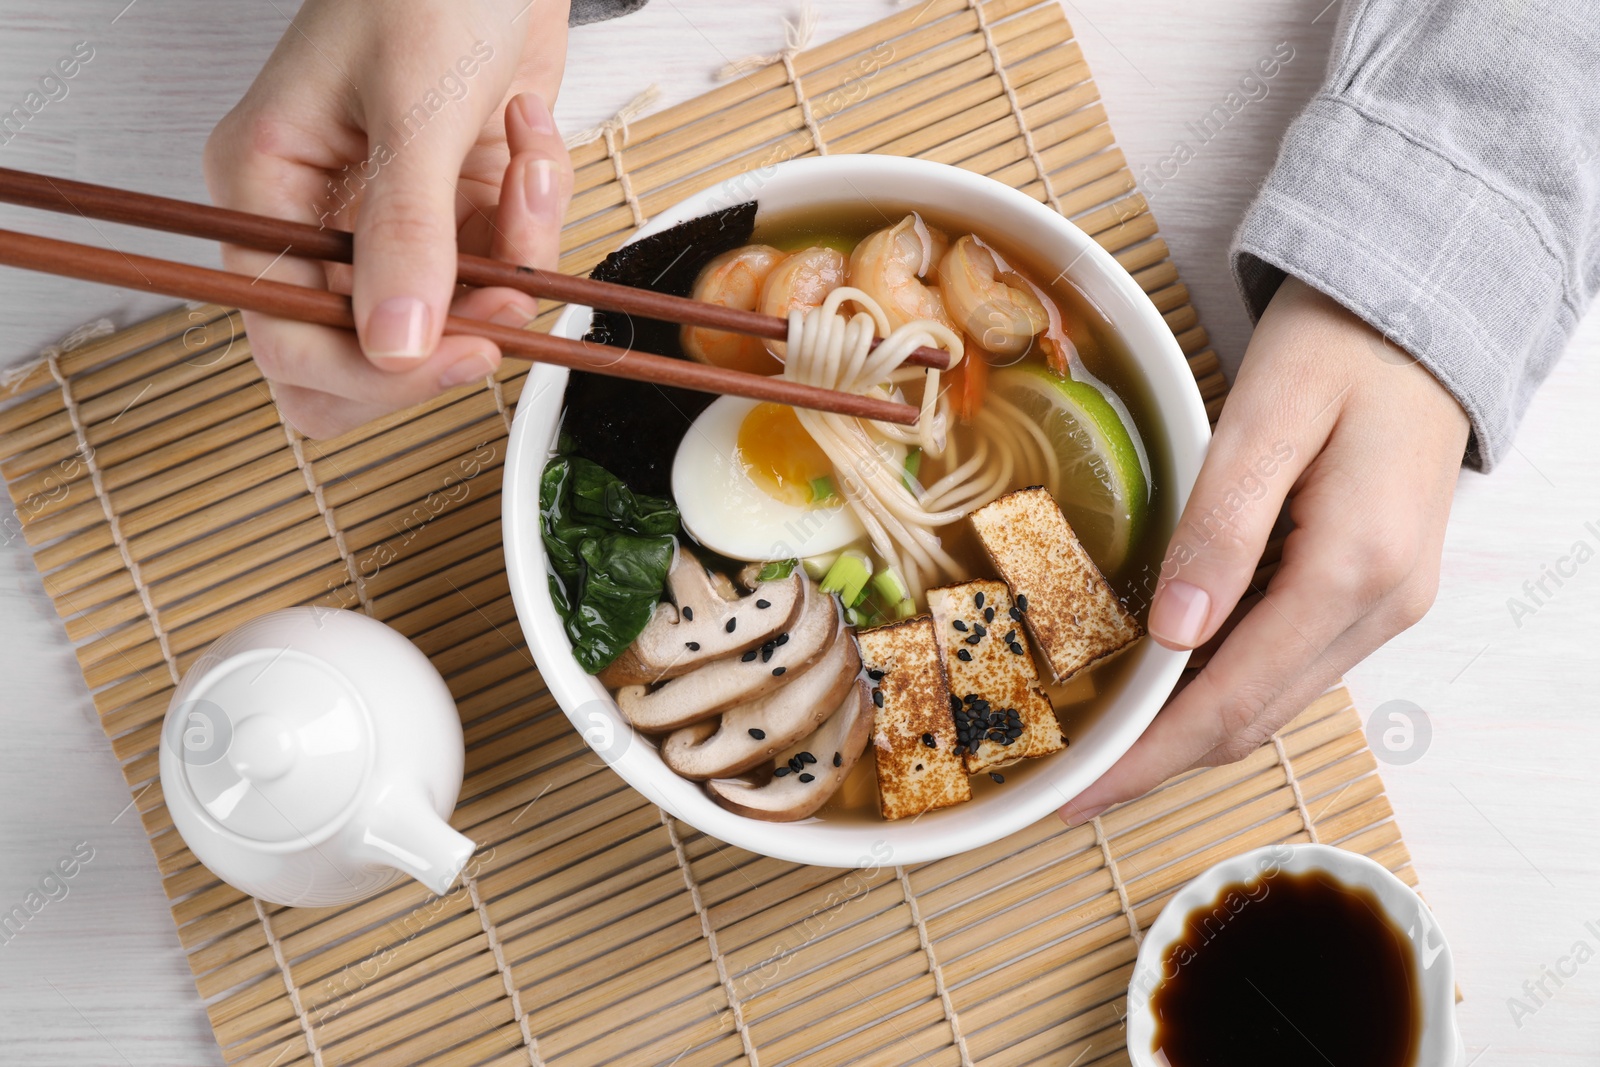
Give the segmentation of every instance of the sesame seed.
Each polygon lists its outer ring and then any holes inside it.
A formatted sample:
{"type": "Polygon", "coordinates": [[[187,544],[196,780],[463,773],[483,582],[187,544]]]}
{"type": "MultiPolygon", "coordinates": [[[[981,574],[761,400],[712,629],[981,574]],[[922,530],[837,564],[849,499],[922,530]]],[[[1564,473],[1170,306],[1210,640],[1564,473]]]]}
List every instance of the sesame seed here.
{"type": "Polygon", "coordinates": [[[798,773],[804,769],[804,763],[797,756],[791,758],[787,763],[790,770],[798,773]]]}
{"type": "Polygon", "coordinates": [[[764,740],[766,736],[764,731],[758,728],[751,728],[747,731],[750,736],[756,740],[764,740]]]}
{"type": "Polygon", "coordinates": [[[783,675],[786,671],[786,667],[781,666],[771,670],[772,676],[777,677],[783,675]]]}
{"type": "Polygon", "coordinates": [[[838,767],[842,766],[842,753],[836,751],[833,756],[833,766],[838,767]]]}
{"type": "Polygon", "coordinates": [[[970,652],[966,649],[961,649],[956,653],[959,660],[966,661],[970,661],[972,657],[970,652]]]}
{"type": "Polygon", "coordinates": [[[1013,643],[1015,639],[1016,630],[1013,628],[1006,633],[1003,640],[1008,644],[1013,643]]]}
{"type": "Polygon", "coordinates": [[[768,609],[771,605],[770,601],[763,599],[758,599],[755,606],[759,609],[768,609]]]}
{"type": "Polygon", "coordinates": [[[769,662],[774,653],[774,649],[770,642],[761,648],[761,659],[763,663],[769,662]]]}
{"type": "Polygon", "coordinates": [[[774,771],[774,777],[782,777],[791,773],[791,769],[787,766],[779,766],[774,771]]]}
{"type": "Polygon", "coordinates": [[[981,698],[975,693],[968,693],[963,699],[966,704],[974,704],[980,701],[981,698]]]}
{"type": "Polygon", "coordinates": [[[884,671],[876,669],[869,669],[867,672],[868,677],[872,680],[877,681],[881,680],[885,675],[884,671]]]}
{"type": "Polygon", "coordinates": [[[977,636],[982,637],[987,635],[987,628],[982,624],[974,624],[973,631],[977,636]]]}
{"type": "Polygon", "coordinates": [[[778,635],[773,642],[776,647],[780,647],[788,643],[790,636],[787,632],[785,632],[778,635]]]}
{"type": "Polygon", "coordinates": [[[1019,594],[1016,598],[1016,605],[1020,611],[1025,612],[1028,610],[1028,599],[1025,595],[1019,594]]]}
{"type": "Polygon", "coordinates": [[[880,709],[884,707],[884,697],[881,688],[874,688],[872,691],[872,699],[875,706],[880,709]]]}
{"type": "Polygon", "coordinates": [[[984,609],[985,622],[993,622],[995,615],[995,610],[992,606],[984,609]]]}
{"type": "Polygon", "coordinates": [[[926,747],[933,748],[937,747],[937,742],[933,734],[925,732],[922,736],[922,742],[926,747]]]}
{"type": "Polygon", "coordinates": [[[815,764],[817,761],[815,756],[808,751],[803,751],[797,754],[797,758],[804,764],[815,764]]]}
{"type": "Polygon", "coordinates": [[[953,715],[961,716],[963,710],[962,700],[952,693],[949,698],[953,715]]]}
{"type": "Polygon", "coordinates": [[[969,645],[977,645],[982,639],[982,635],[974,634],[965,639],[965,643],[969,645]]]}
{"type": "Polygon", "coordinates": [[[1013,620],[1020,622],[1022,619],[1020,611],[1014,606],[1009,609],[1008,613],[1013,620]]]}
{"type": "Polygon", "coordinates": [[[741,662],[750,662],[756,659],[758,654],[756,650],[751,650],[744,653],[741,657],[741,662]]]}
{"type": "Polygon", "coordinates": [[[1014,654],[1019,655],[1023,655],[1025,652],[1024,648],[1018,643],[1013,641],[1009,646],[1010,651],[1014,654]]]}
{"type": "Polygon", "coordinates": [[[966,754],[966,747],[964,743],[959,743],[953,747],[952,752],[956,755],[960,756],[966,754]]]}
{"type": "Polygon", "coordinates": [[[798,775],[798,780],[802,783],[808,783],[815,780],[815,776],[810,773],[802,773],[798,775]]]}
{"type": "Polygon", "coordinates": [[[737,621],[737,617],[731,617],[725,625],[725,632],[732,633],[736,630],[737,621]]]}
{"type": "Polygon", "coordinates": [[[956,619],[952,623],[953,628],[958,631],[965,632],[968,630],[968,625],[964,620],[956,619]]]}
{"type": "Polygon", "coordinates": [[[975,594],[974,601],[975,606],[981,609],[984,605],[985,595],[981,590],[975,594]]]}
{"type": "Polygon", "coordinates": [[[917,771],[921,771],[924,769],[924,765],[921,763],[917,763],[914,769],[917,771]]]}
{"type": "Polygon", "coordinates": [[[1005,780],[1003,775],[997,772],[991,772],[990,777],[994,782],[1003,784],[1005,780]]]}
{"type": "Polygon", "coordinates": [[[686,642],[686,646],[689,651],[700,651],[701,645],[697,642],[692,641],[686,642]]]}
{"type": "Polygon", "coordinates": [[[691,606],[684,606],[681,612],[682,616],[685,621],[693,621],[693,610],[691,606]]]}

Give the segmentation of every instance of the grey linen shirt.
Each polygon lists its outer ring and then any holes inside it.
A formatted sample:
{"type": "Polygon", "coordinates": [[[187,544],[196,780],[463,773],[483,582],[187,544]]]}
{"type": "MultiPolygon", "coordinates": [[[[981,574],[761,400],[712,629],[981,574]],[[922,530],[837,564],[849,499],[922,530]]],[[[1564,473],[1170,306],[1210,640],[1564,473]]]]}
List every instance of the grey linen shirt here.
{"type": "Polygon", "coordinates": [[[1600,281],[1600,4],[1576,0],[1368,0],[1345,5],[1326,82],[1283,139],[1278,160],[1236,234],[1231,256],[1235,277],[1253,318],[1258,318],[1287,272],[1327,294],[1384,333],[1398,362],[1409,352],[1446,386],[1469,414],[1473,431],[1465,462],[1486,471],[1505,456],[1532,393],[1552,368],[1600,281]]]}
{"type": "Polygon", "coordinates": [[[569,16],[569,25],[582,25],[602,21],[630,13],[644,6],[647,0],[571,0],[569,16]]]}

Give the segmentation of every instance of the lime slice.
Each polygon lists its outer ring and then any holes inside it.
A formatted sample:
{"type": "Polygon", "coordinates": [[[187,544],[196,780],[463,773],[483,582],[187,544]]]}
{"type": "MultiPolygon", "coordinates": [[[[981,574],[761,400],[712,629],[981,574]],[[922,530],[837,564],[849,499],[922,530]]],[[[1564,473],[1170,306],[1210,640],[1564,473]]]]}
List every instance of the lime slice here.
{"type": "Polygon", "coordinates": [[[1062,378],[1044,366],[1024,365],[997,371],[990,380],[990,393],[1012,403],[1041,428],[1054,447],[1060,464],[1059,484],[1047,486],[1087,552],[1105,574],[1114,575],[1125,562],[1142,529],[1148,509],[1149,486],[1141,456],[1128,427],[1108,398],[1092,383],[1062,378]]]}

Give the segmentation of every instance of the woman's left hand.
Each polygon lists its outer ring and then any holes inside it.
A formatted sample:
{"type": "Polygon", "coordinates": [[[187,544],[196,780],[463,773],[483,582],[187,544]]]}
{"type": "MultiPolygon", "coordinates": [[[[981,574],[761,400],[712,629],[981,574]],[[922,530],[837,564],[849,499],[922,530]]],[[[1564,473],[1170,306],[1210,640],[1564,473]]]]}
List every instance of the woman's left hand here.
{"type": "Polygon", "coordinates": [[[1216,649],[1113,768],[1059,810],[1069,825],[1089,820],[1110,805],[1142,795],[1187,768],[1233,762],[1251,753],[1361,659],[1424,616],[1435,596],[1446,523],[1470,427],[1462,407],[1431,373],[1334,300],[1291,277],[1285,281],[1262,316],[1167,554],[1147,625],[1153,639],[1170,649],[1195,649],[1217,640],[1216,649]],[[1252,576],[1286,498],[1293,526],[1276,572],[1263,592],[1251,588],[1252,576]]]}

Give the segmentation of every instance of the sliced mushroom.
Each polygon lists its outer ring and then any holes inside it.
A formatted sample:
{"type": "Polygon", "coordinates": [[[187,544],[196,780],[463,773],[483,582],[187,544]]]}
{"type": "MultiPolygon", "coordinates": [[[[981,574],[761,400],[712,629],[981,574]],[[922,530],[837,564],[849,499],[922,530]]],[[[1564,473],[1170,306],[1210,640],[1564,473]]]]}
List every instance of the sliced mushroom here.
{"type": "Polygon", "coordinates": [[[871,734],[874,712],[866,682],[856,680],[836,710],[814,733],[778,755],[778,768],[770,780],[759,784],[740,778],[715,779],[706,783],[706,790],[718,804],[736,813],[765,821],[784,822],[805,819],[820,809],[839,788],[867,746],[871,734]],[[792,761],[798,761],[803,769],[795,772],[792,761]]]}
{"type": "Polygon", "coordinates": [[[769,639],[760,647],[703,664],[697,669],[653,688],[643,685],[624,686],[616,692],[617,706],[633,727],[648,733],[666,733],[707,719],[732,706],[754,700],[782,686],[813,664],[831,645],[842,623],[837,599],[812,589],[805,598],[800,616],[792,628],[769,639]]]}
{"type": "Polygon", "coordinates": [[[724,576],[711,574],[693,553],[680,547],[667,581],[671,602],[663,600],[638,638],[601,675],[602,682],[610,687],[655,683],[683,675],[712,660],[754,648],[792,626],[801,611],[806,593],[806,577],[797,569],[789,578],[757,584],[748,596],[740,597],[724,576]]]}
{"type": "Polygon", "coordinates": [[[663,760],[677,773],[694,781],[742,774],[812,733],[839,704],[859,673],[860,665],[855,646],[847,630],[841,629],[826,653],[796,679],[761,698],[724,710],[719,725],[708,721],[671,733],[660,746],[663,760]]]}

